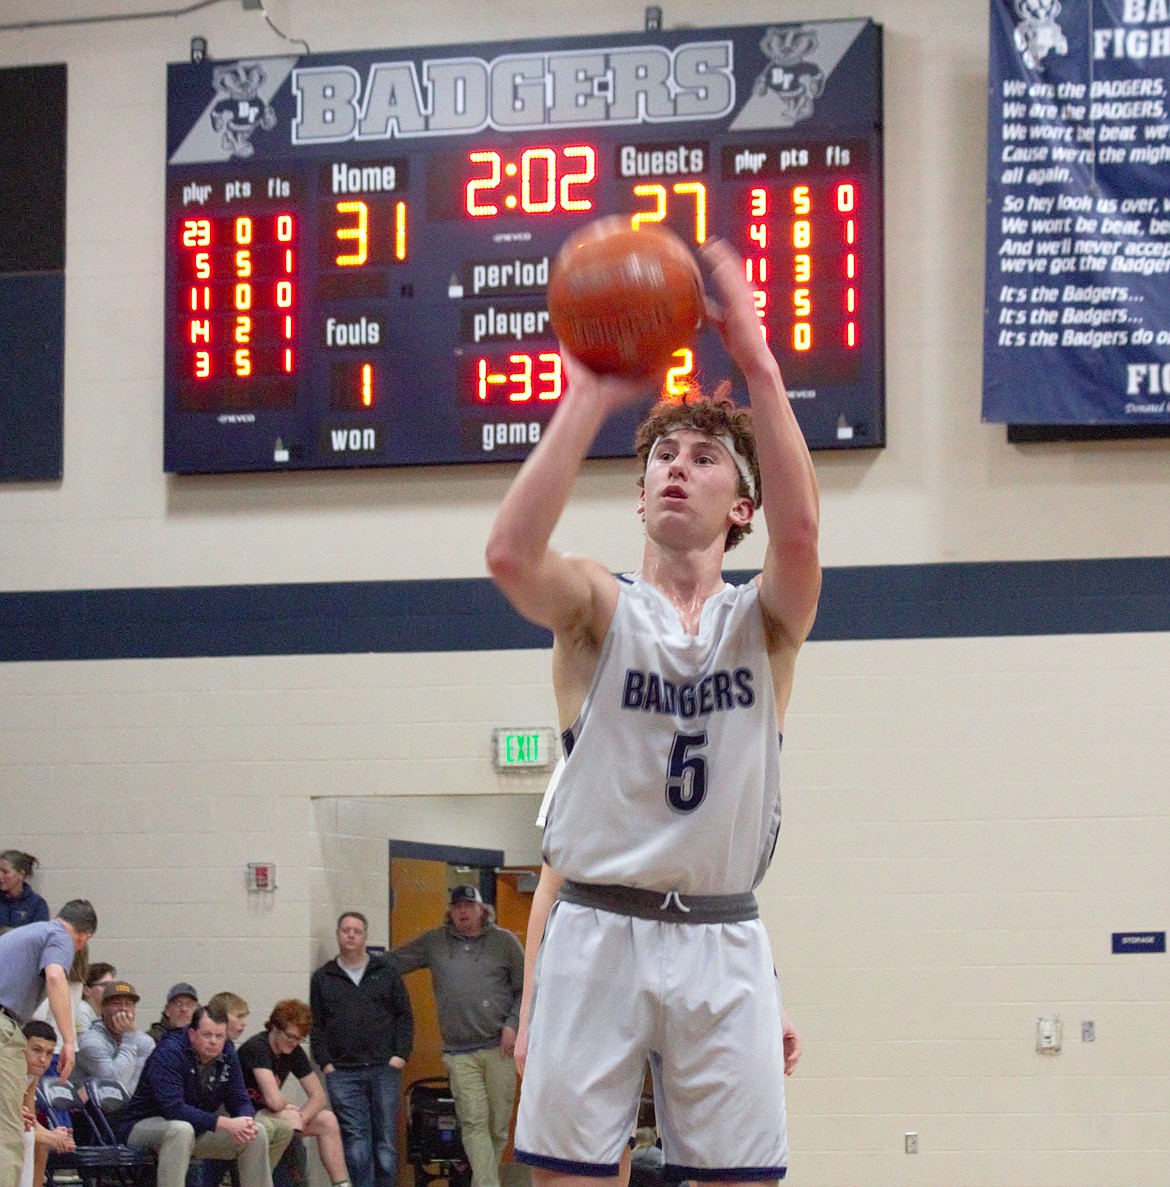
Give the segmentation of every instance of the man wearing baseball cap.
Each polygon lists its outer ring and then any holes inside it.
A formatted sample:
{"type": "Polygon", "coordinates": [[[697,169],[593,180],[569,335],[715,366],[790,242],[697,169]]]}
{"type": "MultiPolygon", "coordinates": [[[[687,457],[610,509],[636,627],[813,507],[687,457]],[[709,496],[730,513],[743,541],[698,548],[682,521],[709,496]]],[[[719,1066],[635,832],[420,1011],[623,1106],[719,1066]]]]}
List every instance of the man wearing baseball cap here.
{"type": "Polygon", "coordinates": [[[121,979],[106,983],[103,993],[100,1018],[80,1036],[75,1081],[82,1082],[87,1078],[115,1079],[132,1095],[136,1088],[146,1060],[155,1049],[155,1043],[148,1035],[136,1029],[136,1007],[140,998],[132,984],[121,979]]]}
{"type": "Polygon", "coordinates": [[[444,924],[391,951],[402,974],[426,967],[430,970],[443,1046],[443,1061],[448,1070],[464,1147],[472,1169],[473,1187],[499,1187],[499,1166],[509,1131],[516,1090],[514,1051],[522,991],[524,954],[516,936],[489,921],[489,913],[476,886],[465,884],[453,887],[444,924]]]}
{"type": "Polygon", "coordinates": [[[197,990],[189,983],[181,982],[175,984],[168,990],[164,1007],[159,1020],[152,1024],[148,1033],[157,1045],[164,1034],[173,1029],[188,1029],[193,1014],[200,1004],[197,990]]]}

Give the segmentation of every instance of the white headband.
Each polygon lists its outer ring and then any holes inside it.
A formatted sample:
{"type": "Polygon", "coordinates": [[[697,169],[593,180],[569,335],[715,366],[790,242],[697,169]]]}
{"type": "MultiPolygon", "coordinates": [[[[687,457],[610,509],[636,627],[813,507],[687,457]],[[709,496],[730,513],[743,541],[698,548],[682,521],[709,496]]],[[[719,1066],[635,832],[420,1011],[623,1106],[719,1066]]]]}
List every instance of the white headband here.
{"type": "MultiPolygon", "coordinates": [[[[754,505],[757,500],[755,480],[750,465],[738,450],[731,435],[727,433],[710,433],[693,425],[685,423],[674,427],[679,428],[689,428],[719,442],[729,454],[748,491],[754,505]]],[[[663,433],[656,438],[647,457],[647,467],[653,458],[660,443],[668,433],[663,433]]]]}

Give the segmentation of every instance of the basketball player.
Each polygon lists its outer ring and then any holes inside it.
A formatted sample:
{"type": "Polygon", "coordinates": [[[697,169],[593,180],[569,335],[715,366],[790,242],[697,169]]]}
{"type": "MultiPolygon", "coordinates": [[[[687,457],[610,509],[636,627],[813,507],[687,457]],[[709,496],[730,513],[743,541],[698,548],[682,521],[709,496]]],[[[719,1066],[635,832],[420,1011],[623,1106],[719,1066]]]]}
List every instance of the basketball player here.
{"type": "Polygon", "coordinates": [[[752,892],[769,865],[779,824],[779,749],[797,652],[812,626],[820,587],[817,488],[811,460],[759,322],[742,263],[725,243],[708,245],[703,257],[719,302],[708,313],[748,383],[752,417],[717,399],[656,408],[641,427],[636,442],[644,470],[638,508],[647,530],[640,570],[616,579],[599,563],[554,551],[550,539],[594,436],[610,414],[645,397],[645,384],[594,375],[566,356],[567,390],[547,431],[502,502],[487,548],[489,571],[518,611],[554,632],[553,683],[568,757],[545,824],[544,860],[564,881],[544,933],[515,1143],[517,1159],[530,1165],[538,1187],[613,1180],[633,1124],[645,1062],[651,1065],[667,1177],[713,1182],[776,1181],[786,1170],[781,1007],[769,947],[752,892]],[[743,588],[723,584],[724,551],[741,540],[761,504],[769,535],[763,571],[743,588]]]}

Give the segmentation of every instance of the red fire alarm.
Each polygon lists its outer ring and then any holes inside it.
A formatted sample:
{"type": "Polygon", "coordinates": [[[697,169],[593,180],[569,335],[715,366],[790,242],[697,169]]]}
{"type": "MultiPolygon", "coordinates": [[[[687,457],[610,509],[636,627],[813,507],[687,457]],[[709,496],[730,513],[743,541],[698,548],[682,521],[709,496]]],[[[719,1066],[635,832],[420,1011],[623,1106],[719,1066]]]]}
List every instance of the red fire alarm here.
{"type": "Polygon", "coordinates": [[[276,889],[275,865],[271,862],[252,862],[247,865],[247,884],[249,891],[270,892],[276,889]]]}

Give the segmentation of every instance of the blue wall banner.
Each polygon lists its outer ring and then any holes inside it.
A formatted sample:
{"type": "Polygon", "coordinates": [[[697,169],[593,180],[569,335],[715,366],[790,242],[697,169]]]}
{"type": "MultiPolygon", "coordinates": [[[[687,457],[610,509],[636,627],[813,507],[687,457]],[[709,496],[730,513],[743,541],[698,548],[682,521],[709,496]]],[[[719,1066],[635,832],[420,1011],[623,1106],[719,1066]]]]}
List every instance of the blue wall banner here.
{"type": "Polygon", "coordinates": [[[1158,426],[1170,423],[1170,4],[1165,0],[991,0],[983,411],[984,421],[1022,425],[1158,426]]]}

